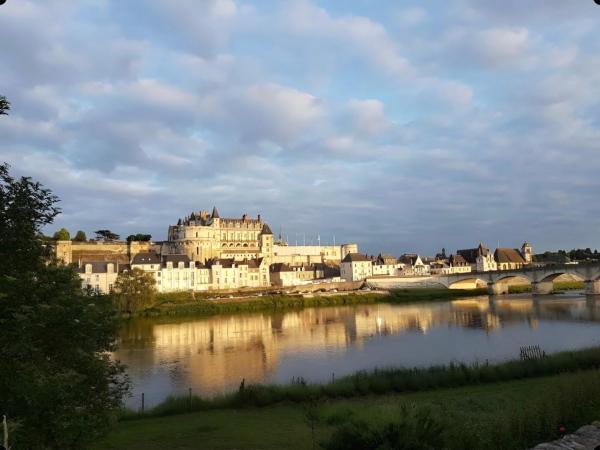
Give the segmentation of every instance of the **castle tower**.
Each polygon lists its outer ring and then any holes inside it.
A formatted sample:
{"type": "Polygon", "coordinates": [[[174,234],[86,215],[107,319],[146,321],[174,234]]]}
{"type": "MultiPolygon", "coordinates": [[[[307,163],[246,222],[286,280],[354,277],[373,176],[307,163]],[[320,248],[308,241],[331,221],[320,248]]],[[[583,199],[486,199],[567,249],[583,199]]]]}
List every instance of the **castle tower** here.
{"type": "Polygon", "coordinates": [[[521,253],[527,264],[531,264],[533,262],[533,258],[532,245],[527,242],[526,242],[522,244],[521,253]]]}
{"type": "Polygon", "coordinates": [[[269,266],[271,264],[273,257],[273,234],[269,226],[265,223],[262,228],[259,239],[259,243],[262,256],[269,266]]]}

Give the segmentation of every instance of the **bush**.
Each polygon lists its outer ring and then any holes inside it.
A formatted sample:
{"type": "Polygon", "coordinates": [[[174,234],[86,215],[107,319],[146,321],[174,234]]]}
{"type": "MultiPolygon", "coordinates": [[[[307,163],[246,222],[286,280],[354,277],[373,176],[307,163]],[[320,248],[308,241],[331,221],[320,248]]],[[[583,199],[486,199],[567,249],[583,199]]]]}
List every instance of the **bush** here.
{"type": "Polygon", "coordinates": [[[397,420],[376,424],[372,424],[362,421],[351,421],[342,425],[335,430],[329,440],[322,443],[322,447],[327,450],[382,450],[386,449],[409,450],[427,450],[441,448],[443,444],[442,436],[443,426],[441,422],[434,417],[428,409],[420,409],[412,407],[403,407],[401,411],[401,417],[397,420]]]}

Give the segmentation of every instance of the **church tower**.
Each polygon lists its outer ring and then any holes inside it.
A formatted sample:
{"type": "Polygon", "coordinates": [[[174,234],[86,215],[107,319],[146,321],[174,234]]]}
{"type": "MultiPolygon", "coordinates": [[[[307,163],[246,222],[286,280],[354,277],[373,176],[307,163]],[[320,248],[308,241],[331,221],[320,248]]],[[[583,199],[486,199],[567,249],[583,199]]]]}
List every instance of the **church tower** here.
{"type": "Polygon", "coordinates": [[[522,245],[521,252],[521,253],[526,262],[526,264],[531,264],[533,261],[532,245],[527,242],[526,242],[522,245]]]}

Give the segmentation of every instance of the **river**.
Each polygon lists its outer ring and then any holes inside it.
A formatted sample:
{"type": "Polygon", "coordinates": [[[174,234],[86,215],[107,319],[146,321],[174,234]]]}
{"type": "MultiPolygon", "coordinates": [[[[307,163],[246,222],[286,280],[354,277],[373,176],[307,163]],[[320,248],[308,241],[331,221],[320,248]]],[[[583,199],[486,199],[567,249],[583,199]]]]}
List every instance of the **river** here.
{"type": "Polygon", "coordinates": [[[133,396],[126,401],[129,407],[139,409],[141,402],[141,392],[145,393],[145,404],[149,407],[162,401],[169,395],[186,395],[190,387],[196,395],[209,396],[237,389],[242,379],[249,383],[287,383],[294,377],[302,377],[308,381],[325,381],[364,369],[424,366],[453,362],[494,361],[518,358],[520,345],[538,345],[548,353],[569,349],[576,349],[600,344],[600,303],[577,293],[534,298],[527,295],[498,297],[491,301],[488,296],[465,298],[447,302],[434,302],[396,305],[384,304],[313,308],[291,311],[224,315],[198,318],[180,317],[139,318],[128,321],[121,330],[118,349],[113,356],[125,364],[133,383],[133,396]]]}

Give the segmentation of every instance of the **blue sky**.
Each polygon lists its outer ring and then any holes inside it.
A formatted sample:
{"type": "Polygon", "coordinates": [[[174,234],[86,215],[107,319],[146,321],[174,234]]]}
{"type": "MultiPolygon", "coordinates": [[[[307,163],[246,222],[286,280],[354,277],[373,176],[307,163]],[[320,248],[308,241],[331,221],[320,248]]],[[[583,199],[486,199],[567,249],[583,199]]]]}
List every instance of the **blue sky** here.
{"type": "Polygon", "coordinates": [[[49,231],[64,226],[73,231],[108,228],[122,235],[143,232],[164,240],[168,225],[193,210],[219,208],[223,216],[261,215],[278,231],[281,225],[291,241],[306,233],[308,241],[356,241],[366,251],[433,253],[443,246],[450,250],[478,244],[517,246],[528,239],[537,250],[578,247],[600,247],[600,138],[598,101],[600,92],[600,44],[596,32],[600,10],[591,0],[520,0],[320,1],[153,0],[139,1],[85,0],[9,0],[0,10],[0,92],[13,103],[11,115],[0,119],[0,159],[9,162],[15,172],[39,179],[60,197],[63,213],[49,231]]]}

